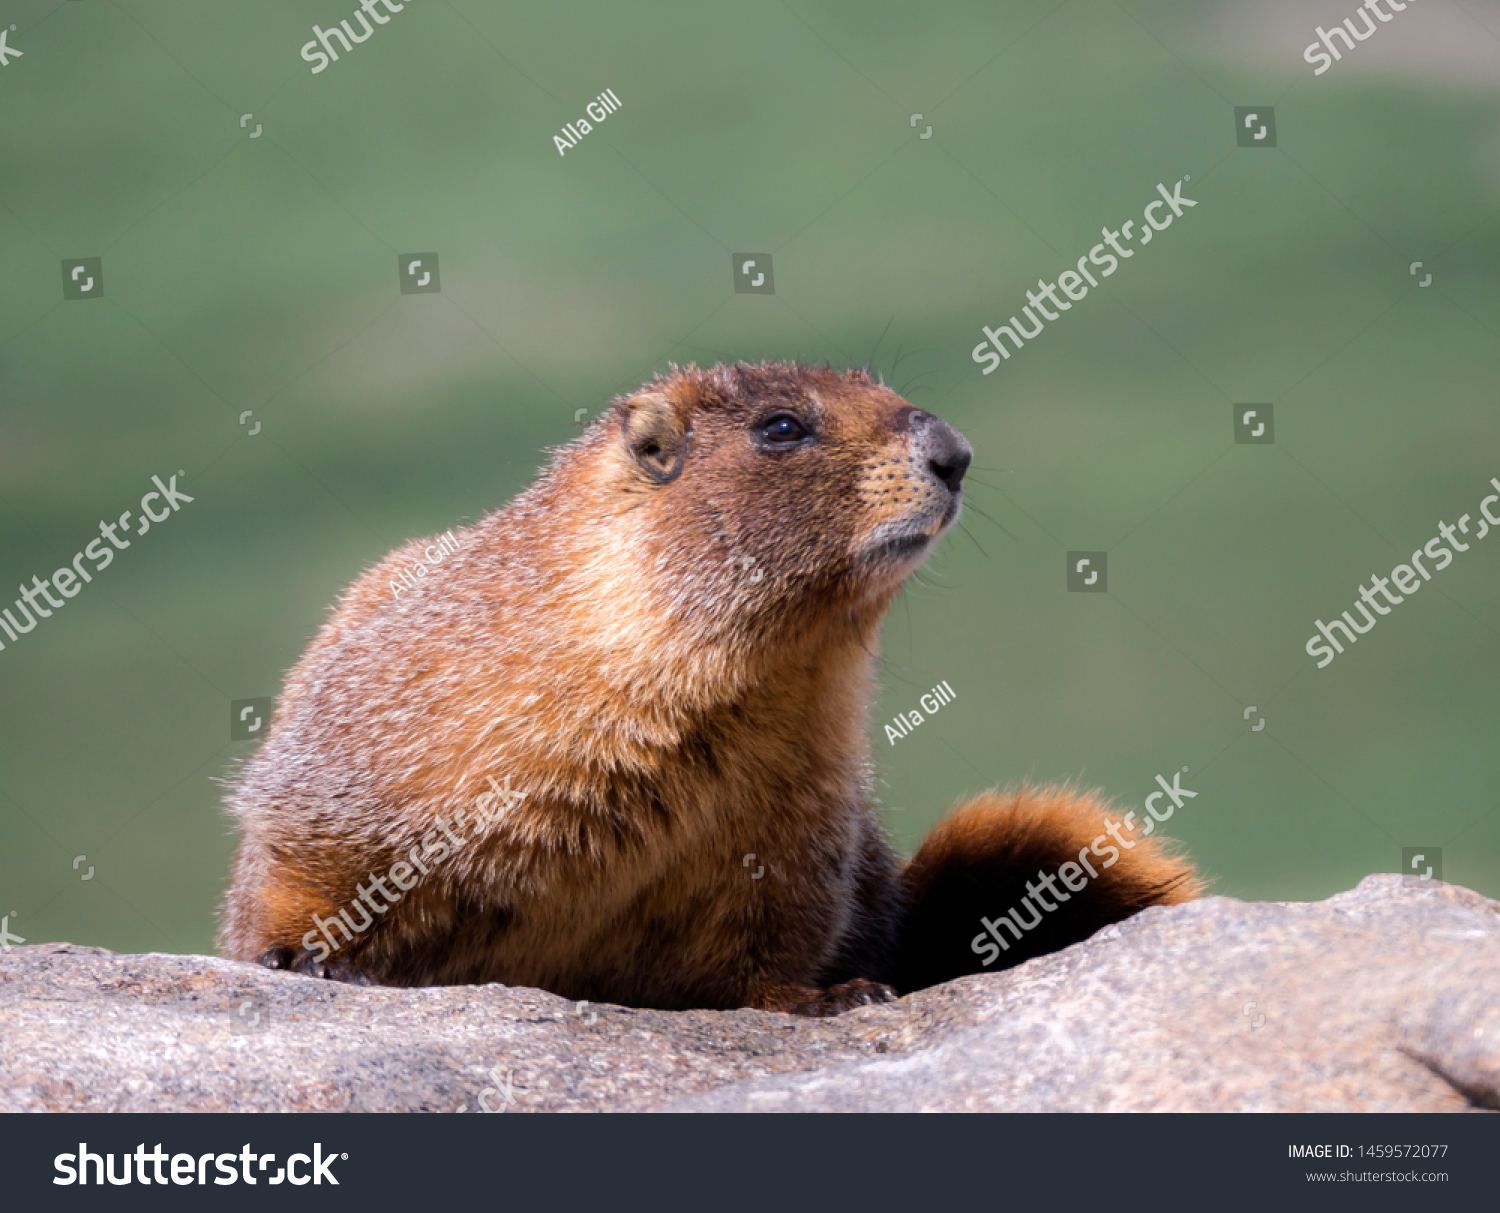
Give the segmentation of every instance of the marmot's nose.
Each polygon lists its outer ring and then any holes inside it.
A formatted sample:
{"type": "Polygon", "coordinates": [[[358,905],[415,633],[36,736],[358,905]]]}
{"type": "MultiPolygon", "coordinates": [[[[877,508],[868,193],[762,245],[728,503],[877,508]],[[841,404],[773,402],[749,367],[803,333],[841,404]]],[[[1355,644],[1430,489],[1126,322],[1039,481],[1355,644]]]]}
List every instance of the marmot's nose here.
{"type": "Polygon", "coordinates": [[[965,473],[972,460],[972,448],[960,432],[937,417],[918,410],[912,418],[913,441],[918,455],[925,458],[929,470],[952,492],[958,492],[965,473]]]}

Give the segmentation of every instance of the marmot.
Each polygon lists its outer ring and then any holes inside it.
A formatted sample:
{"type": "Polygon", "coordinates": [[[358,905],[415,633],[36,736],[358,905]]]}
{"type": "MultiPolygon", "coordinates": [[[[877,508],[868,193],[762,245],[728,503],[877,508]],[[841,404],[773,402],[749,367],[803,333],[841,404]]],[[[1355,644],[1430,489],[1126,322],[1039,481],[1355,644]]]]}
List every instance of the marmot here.
{"type": "Polygon", "coordinates": [[[1192,866],[1146,838],[1092,867],[1108,804],[1068,788],[981,794],[940,824],[903,868],[873,810],[868,711],[879,628],[888,604],[959,516],[971,447],[957,431],[858,370],[743,364],[677,369],[622,397],[508,506],[451,536],[440,560],[422,540],[397,550],[352,585],[286,682],[267,739],[241,772],[229,798],[242,833],[219,939],[225,955],[317,976],[399,986],[496,982],[537,987],[571,999],[664,1009],[753,1007],[825,1015],[984,969],[985,917],[1005,915],[1040,877],[1059,899],[1036,929],[1007,936],[997,969],[1069,944],[1148,905],[1185,901],[1201,888],[1192,866]],[[1082,863],[1093,876],[1080,892],[1059,896],[1053,877],[1082,863]]]}

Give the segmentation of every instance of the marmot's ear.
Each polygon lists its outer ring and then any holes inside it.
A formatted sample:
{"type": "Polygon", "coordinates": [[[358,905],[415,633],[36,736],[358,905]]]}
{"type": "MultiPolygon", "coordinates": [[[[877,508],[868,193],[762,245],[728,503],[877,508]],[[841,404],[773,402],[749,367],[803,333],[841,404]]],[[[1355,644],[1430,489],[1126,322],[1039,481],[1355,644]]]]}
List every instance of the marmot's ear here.
{"type": "Polygon", "coordinates": [[[672,403],[661,396],[641,394],[624,402],[622,428],[623,439],[636,465],[655,482],[664,484],[676,478],[682,471],[691,447],[692,433],[684,425],[672,403]]]}

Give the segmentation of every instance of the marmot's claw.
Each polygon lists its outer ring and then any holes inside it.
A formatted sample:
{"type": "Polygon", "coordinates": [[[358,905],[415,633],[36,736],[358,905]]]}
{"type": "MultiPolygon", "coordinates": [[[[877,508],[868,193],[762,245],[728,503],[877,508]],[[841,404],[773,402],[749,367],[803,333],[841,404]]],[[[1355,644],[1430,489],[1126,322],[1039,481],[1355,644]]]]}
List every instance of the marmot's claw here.
{"type": "Polygon", "coordinates": [[[264,967],[275,970],[284,970],[290,968],[295,955],[294,950],[289,947],[276,946],[269,949],[263,953],[257,958],[256,963],[264,967]]]}
{"type": "Polygon", "coordinates": [[[311,950],[297,950],[284,946],[270,948],[260,956],[257,963],[271,969],[288,971],[311,977],[358,985],[372,985],[376,983],[352,961],[342,958],[330,961],[317,960],[311,950]]]}
{"type": "Polygon", "coordinates": [[[855,979],[830,988],[824,992],[823,999],[838,1006],[835,1014],[858,1006],[883,1004],[896,1001],[899,996],[892,986],[864,979],[855,979]]]}
{"type": "Polygon", "coordinates": [[[855,979],[826,989],[793,988],[766,1002],[765,1008],[810,1017],[830,1017],[861,1006],[876,1005],[893,1001],[899,997],[893,987],[865,979],[855,979]]]}
{"type": "Polygon", "coordinates": [[[353,962],[346,959],[337,959],[322,965],[323,971],[322,976],[329,980],[350,984],[367,986],[376,984],[367,973],[353,962]]]}

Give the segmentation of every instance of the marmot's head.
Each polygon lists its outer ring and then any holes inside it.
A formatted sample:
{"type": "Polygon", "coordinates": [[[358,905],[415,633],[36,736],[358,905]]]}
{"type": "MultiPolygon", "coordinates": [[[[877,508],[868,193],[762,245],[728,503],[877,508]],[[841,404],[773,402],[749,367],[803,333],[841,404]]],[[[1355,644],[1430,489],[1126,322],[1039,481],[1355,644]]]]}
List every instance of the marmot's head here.
{"type": "Polygon", "coordinates": [[[833,612],[877,617],[961,512],[963,478],[973,452],[961,433],[857,370],[844,373],[795,365],[738,365],[675,371],[616,401],[613,411],[587,435],[567,463],[588,482],[589,512],[592,550],[629,564],[633,576],[676,616],[691,616],[722,634],[765,633],[756,623],[784,628],[833,612]]]}

